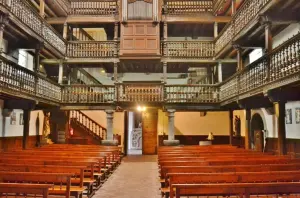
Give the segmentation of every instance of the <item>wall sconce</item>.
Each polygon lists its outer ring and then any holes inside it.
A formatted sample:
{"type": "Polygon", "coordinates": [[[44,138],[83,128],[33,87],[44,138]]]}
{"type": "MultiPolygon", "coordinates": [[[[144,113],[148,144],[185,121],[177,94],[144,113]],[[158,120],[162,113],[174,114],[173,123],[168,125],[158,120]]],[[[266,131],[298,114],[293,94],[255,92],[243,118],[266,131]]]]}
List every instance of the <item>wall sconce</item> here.
{"type": "Polygon", "coordinates": [[[146,107],[144,106],[138,106],[137,109],[139,112],[144,112],[146,109],[146,107]]]}

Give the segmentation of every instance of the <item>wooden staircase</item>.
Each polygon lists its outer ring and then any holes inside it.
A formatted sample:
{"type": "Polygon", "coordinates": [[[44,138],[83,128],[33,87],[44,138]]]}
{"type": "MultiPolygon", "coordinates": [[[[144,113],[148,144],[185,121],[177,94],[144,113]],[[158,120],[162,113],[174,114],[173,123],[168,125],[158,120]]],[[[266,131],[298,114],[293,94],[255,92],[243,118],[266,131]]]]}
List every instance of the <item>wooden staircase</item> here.
{"type": "Polygon", "coordinates": [[[73,135],[70,135],[68,142],[70,144],[100,144],[101,140],[105,140],[106,138],[106,128],[105,128],[92,119],[82,112],[77,110],[72,110],[74,111],[70,111],[70,125],[73,130],[73,135]]]}

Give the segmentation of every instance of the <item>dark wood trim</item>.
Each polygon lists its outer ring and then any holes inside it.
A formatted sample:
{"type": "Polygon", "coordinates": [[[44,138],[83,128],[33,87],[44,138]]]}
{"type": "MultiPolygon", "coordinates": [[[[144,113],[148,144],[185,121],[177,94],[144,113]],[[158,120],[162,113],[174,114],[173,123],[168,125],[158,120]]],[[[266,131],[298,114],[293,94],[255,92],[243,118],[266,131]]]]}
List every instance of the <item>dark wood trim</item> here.
{"type": "MultiPolygon", "coordinates": [[[[297,157],[300,156],[300,139],[295,139],[287,138],[286,141],[286,150],[288,155],[293,155],[297,157]]],[[[266,152],[275,152],[273,153],[278,154],[278,138],[267,138],[266,149],[265,147],[266,152]]]]}
{"type": "MultiPolygon", "coordinates": [[[[20,149],[23,149],[23,136],[17,136],[15,137],[1,137],[0,140],[0,147],[1,151],[22,150],[20,149]]],[[[27,141],[26,147],[27,149],[36,147],[36,143],[37,137],[35,136],[28,136],[27,141]]],[[[37,136],[41,139],[42,136],[41,135],[37,136]]]]}
{"type": "MultiPolygon", "coordinates": [[[[209,135],[175,135],[175,139],[180,141],[180,144],[185,145],[199,145],[199,141],[206,141],[208,136],[209,135]]],[[[214,135],[213,145],[214,144],[229,144],[229,135],[214,135]]],[[[159,146],[162,146],[163,144],[163,140],[167,140],[168,138],[168,136],[166,135],[159,135],[158,138],[159,142],[159,146]]]]}

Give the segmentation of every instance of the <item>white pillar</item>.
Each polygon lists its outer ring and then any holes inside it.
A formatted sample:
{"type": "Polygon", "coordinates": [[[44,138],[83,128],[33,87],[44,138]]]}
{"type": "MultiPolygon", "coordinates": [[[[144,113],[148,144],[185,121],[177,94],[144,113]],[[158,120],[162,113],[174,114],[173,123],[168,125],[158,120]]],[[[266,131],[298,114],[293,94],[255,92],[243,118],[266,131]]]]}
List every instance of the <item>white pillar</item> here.
{"type": "Polygon", "coordinates": [[[175,130],[174,132],[175,127],[174,122],[174,118],[175,110],[173,109],[169,109],[168,111],[167,109],[168,115],[168,140],[174,140],[175,138],[175,130]]]}
{"type": "Polygon", "coordinates": [[[166,83],[167,83],[167,62],[163,62],[163,82],[166,83]]]}
{"type": "Polygon", "coordinates": [[[222,64],[220,61],[218,64],[218,81],[219,83],[223,81],[222,76],[222,64]]]}
{"type": "Polygon", "coordinates": [[[105,113],[106,111],[107,123],[107,140],[113,140],[113,125],[114,111],[112,110],[106,110],[105,113]]]}
{"type": "Polygon", "coordinates": [[[218,36],[218,24],[216,21],[214,24],[214,38],[217,38],[218,36]]]}
{"type": "Polygon", "coordinates": [[[59,69],[58,82],[60,84],[62,84],[63,76],[63,64],[61,61],[59,64],[59,69]]]}

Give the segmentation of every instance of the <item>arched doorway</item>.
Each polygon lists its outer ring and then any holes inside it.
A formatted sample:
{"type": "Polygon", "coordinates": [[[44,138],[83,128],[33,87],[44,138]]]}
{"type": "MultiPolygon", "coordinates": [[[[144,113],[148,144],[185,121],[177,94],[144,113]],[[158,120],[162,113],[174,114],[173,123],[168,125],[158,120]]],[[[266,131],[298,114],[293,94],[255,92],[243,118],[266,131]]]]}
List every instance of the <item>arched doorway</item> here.
{"type": "Polygon", "coordinates": [[[262,152],[264,149],[264,132],[263,132],[265,129],[263,120],[260,114],[256,113],[252,116],[251,123],[251,132],[250,136],[251,144],[252,149],[254,149],[262,152]]]}

